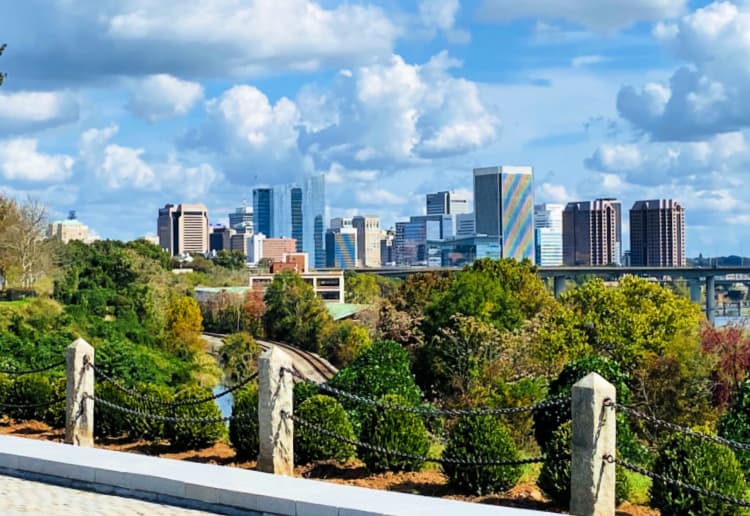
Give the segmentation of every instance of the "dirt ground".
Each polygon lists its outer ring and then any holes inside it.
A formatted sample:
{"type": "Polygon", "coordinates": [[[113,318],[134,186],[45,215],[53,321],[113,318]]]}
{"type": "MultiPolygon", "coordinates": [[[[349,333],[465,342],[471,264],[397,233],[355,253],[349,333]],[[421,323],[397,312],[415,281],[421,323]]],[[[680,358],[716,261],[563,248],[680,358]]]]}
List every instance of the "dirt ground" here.
{"type": "MultiPolygon", "coordinates": [[[[371,474],[359,463],[342,464],[331,462],[320,462],[295,468],[295,474],[300,477],[370,488],[490,504],[553,512],[564,512],[549,501],[534,483],[522,483],[505,492],[480,497],[461,495],[450,488],[445,475],[441,471],[428,469],[420,472],[387,473],[371,474]]],[[[205,449],[176,453],[171,451],[168,445],[114,438],[97,439],[95,446],[112,450],[157,456],[167,458],[251,469],[255,469],[255,461],[237,461],[233,449],[223,442],[205,449]]],[[[35,421],[19,423],[0,421],[0,434],[59,442],[63,442],[63,431],[35,421]]],[[[646,507],[632,505],[626,502],[617,509],[617,516],[658,516],[659,512],[646,507]]]]}

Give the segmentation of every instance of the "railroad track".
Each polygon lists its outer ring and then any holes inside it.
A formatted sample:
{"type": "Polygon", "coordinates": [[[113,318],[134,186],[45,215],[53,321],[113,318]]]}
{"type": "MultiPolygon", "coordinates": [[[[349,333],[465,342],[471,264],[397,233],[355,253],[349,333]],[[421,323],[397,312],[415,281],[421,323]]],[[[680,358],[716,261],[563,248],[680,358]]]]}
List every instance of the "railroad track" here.
{"type": "MultiPolygon", "coordinates": [[[[255,340],[263,350],[267,350],[274,346],[279,347],[292,356],[293,362],[293,367],[296,372],[310,380],[318,383],[322,383],[330,379],[338,370],[326,360],[316,354],[302,350],[289,344],[277,341],[263,340],[255,340]]],[[[223,334],[210,332],[203,332],[204,335],[216,338],[222,339],[227,335],[223,334]]]]}

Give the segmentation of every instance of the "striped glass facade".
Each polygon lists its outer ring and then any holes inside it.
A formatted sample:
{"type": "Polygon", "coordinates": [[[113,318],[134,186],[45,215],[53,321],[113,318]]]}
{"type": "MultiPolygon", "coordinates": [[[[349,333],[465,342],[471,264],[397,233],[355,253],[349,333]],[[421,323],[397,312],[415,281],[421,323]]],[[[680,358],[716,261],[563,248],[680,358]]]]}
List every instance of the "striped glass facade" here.
{"type": "Polygon", "coordinates": [[[335,232],[330,230],[326,233],[326,241],[327,267],[346,268],[353,268],[357,266],[357,233],[355,229],[344,228],[335,232]]]}

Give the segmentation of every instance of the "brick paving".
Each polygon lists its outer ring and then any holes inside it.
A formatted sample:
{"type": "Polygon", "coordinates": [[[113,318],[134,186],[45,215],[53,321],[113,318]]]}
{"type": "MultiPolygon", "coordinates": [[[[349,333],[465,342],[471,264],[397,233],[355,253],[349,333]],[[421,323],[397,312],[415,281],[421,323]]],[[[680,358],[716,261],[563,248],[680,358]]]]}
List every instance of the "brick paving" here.
{"type": "Polygon", "coordinates": [[[168,515],[191,516],[207,515],[212,513],[111,495],[101,494],[0,475],[0,515],[11,516],[35,514],[73,516],[84,515],[129,516],[139,515],[147,516],[164,516],[168,515]]]}

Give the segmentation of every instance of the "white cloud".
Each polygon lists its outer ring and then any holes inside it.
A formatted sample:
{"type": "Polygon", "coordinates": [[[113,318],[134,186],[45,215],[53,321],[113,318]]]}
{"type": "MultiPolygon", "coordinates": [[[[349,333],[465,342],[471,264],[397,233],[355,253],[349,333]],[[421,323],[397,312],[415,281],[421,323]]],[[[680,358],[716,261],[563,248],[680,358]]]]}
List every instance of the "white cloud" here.
{"type": "Polygon", "coordinates": [[[0,140],[0,171],[5,179],[12,181],[45,182],[57,182],[66,180],[71,177],[74,159],[68,155],[60,154],[55,155],[42,153],[37,150],[38,144],[37,139],[25,138],[16,138],[12,139],[0,140]]]}
{"type": "Polygon", "coordinates": [[[364,190],[358,190],[355,195],[356,200],[358,204],[368,206],[395,205],[402,205],[408,202],[409,198],[398,195],[388,190],[382,189],[371,189],[369,188],[364,190]]]}
{"type": "Polygon", "coordinates": [[[735,4],[722,1],[712,3],[671,23],[659,24],[653,33],[681,59],[689,63],[673,72],[668,84],[648,84],[640,89],[629,86],[622,89],[618,97],[618,108],[622,116],[630,121],[639,129],[660,140],[699,140],[716,133],[735,131],[750,125],[750,105],[746,101],[750,93],[750,34],[750,3],[735,4]]]}
{"type": "Polygon", "coordinates": [[[687,4],[686,0],[533,0],[518,1],[497,0],[483,0],[479,10],[480,17],[489,21],[507,21],[520,18],[540,18],[549,20],[562,19],[599,31],[608,31],[627,27],[638,21],[656,21],[677,16],[683,12],[687,4]]]}
{"type": "Polygon", "coordinates": [[[58,126],[77,121],[79,116],[79,107],[77,101],[69,92],[46,92],[22,91],[8,94],[0,94],[0,134],[14,134],[25,133],[58,126]]]}
{"type": "Polygon", "coordinates": [[[168,74],[156,74],[139,81],[133,90],[128,107],[136,115],[150,122],[154,122],[186,114],[203,96],[203,89],[200,84],[181,80],[168,74]]]}
{"type": "Polygon", "coordinates": [[[572,195],[569,193],[564,185],[545,182],[537,185],[536,190],[536,200],[540,202],[561,203],[563,204],[572,201],[572,195]]]}
{"type": "Polygon", "coordinates": [[[578,68],[597,64],[605,62],[609,59],[604,56],[598,55],[584,55],[575,57],[571,60],[571,64],[574,68],[578,68]]]}
{"type": "Polygon", "coordinates": [[[421,0],[418,7],[421,18],[424,24],[442,30],[449,30],[453,28],[456,14],[460,7],[459,0],[421,0]]]}

